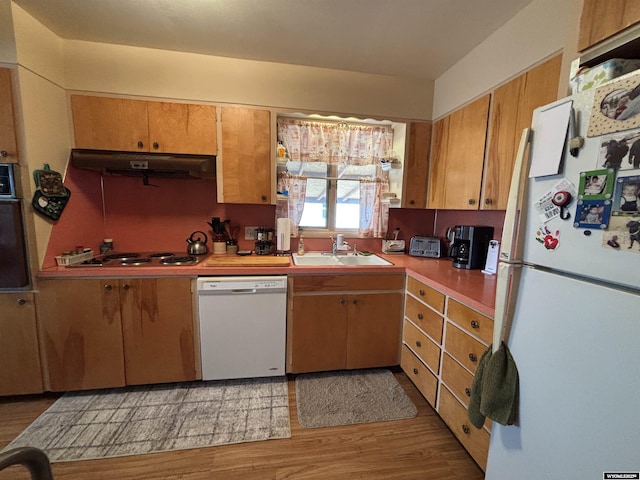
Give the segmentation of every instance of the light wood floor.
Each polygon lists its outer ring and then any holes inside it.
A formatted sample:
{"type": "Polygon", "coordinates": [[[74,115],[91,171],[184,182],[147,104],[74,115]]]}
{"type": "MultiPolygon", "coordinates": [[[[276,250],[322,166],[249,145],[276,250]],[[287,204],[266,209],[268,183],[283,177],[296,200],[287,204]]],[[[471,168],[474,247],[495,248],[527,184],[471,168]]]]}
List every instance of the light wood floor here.
{"type": "MultiPolygon", "coordinates": [[[[484,479],[483,473],[416,389],[403,372],[395,372],[396,377],[418,408],[418,415],[414,419],[349,426],[314,429],[303,429],[297,421],[294,379],[289,379],[289,393],[292,438],[285,439],[99,460],[58,463],[52,464],[55,480],[89,480],[166,479],[179,480],[293,479],[309,480],[361,479],[372,480],[382,479],[469,480],[484,479]]],[[[0,449],[4,447],[54,402],[58,395],[47,394],[40,396],[18,397],[0,399],[0,449]]],[[[26,480],[31,478],[24,467],[15,466],[0,473],[0,480],[26,480]]]]}

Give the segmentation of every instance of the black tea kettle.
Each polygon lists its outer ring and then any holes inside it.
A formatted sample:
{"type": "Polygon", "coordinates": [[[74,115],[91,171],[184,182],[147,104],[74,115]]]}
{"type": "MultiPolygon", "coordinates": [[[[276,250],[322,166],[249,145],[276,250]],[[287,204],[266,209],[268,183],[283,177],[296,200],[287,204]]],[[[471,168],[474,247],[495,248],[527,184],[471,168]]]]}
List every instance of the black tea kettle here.
{"type": "Polygon", "coordinates": [[[207,236],[204,232],[200,231],[194,231],[191,235],[187,240],[188,246],[187,253],[190,255],[202,255],[208,253],[207,240],[208,240],[207,236]],[[197,234],[202,234],[204,240],[200,237],[195,238],[197,234]]]}

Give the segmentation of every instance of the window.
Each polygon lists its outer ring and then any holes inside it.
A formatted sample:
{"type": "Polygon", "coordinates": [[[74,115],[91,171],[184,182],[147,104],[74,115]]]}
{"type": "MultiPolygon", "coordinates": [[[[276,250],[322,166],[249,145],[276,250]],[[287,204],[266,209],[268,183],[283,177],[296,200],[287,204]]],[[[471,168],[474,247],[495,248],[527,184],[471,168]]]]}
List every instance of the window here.
{"type": "Polygon", "coordinates": [[[286,160],[279,163],[278,178],[278,190],[288,190],[288,212],[295,229],[302,226],[305,230],[340,231],[366,236],[381,236],[381,227],[386,231],[388,208],[381,208],[380,204],[384,192],[388,191],[388,176],[381,167],[381,161],[387,157],[393,146],[393,130],[390,125],[369,125],[287,118],[278,118],[278,138],[283,144],[287,153],[286,160]]]}

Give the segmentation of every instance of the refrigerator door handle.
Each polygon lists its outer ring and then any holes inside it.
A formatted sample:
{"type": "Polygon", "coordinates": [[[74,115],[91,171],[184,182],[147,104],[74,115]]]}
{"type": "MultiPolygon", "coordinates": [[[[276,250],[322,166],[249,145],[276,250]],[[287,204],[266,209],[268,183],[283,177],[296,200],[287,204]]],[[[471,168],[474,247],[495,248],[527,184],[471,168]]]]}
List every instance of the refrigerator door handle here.
{"type": "Polygon", "coordinates": [[[493,338],[492,351],[494,354],[498,349],[502,341],[507,342],[511,328],[511,320],[517,294],[517,287],[519,281],[522,264],[512,264],[500,262],[498,266],[497,277],[493,338]]]}
{"type": "Polygon", "coordinates": [[[500,261],[513,262],[517,260],[516,246],[520,213],[519,207],[520,196],[522,188],[522,172],[527,162],[525,156],[530,138],[531,128],[524,128],[522,134],[515,161],[510,187],[502,237],[502,242],[500,254],[500,261]]]}

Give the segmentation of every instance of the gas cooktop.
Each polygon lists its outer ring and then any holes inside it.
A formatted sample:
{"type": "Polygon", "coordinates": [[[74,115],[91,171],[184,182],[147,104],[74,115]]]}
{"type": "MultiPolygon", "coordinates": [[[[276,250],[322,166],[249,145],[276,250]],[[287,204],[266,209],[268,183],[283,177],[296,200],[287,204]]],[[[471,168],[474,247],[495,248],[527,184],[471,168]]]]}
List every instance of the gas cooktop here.
{"type": "Polygon", "coordinates": [[[197,264],[207,256],[203,255],[198,256],[185,254],[184,252],[115,252],[109,254],[93,258],[76,264],[70,265],[67,267],[89,267],[93,266],[98,267],[105,266],[103,267],[152,266],[192,266],[197,264]]]}

